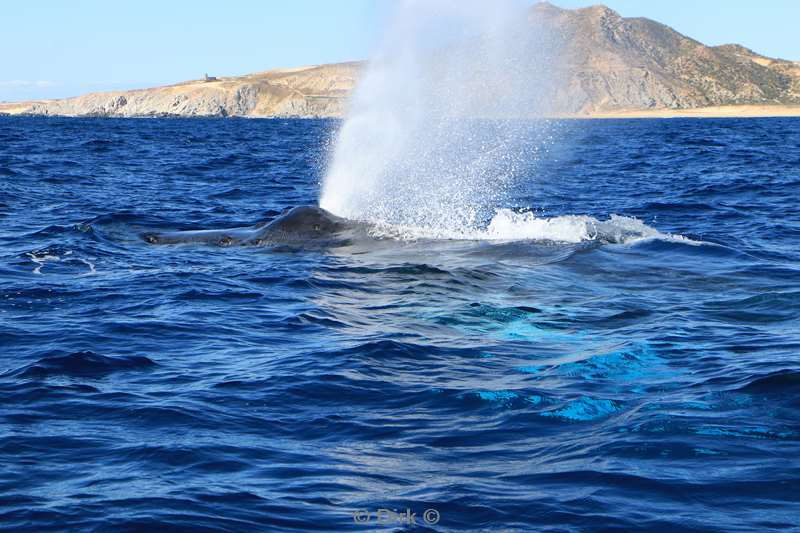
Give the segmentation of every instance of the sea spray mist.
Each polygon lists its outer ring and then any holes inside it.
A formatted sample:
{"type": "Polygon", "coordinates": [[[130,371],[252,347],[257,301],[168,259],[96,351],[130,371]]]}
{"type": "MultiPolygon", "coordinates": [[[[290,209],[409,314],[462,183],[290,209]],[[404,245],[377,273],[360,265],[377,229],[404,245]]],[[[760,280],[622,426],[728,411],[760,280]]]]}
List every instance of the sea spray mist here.
{"type": "Polygon", "coordinates": [[[348,116],[339,131],[323,183],[320,206],[338,215],[396,227],[411,228],[439,235],[459,234],[485,225],[497,206],[503,205],[515,183],[523,177],[532,179],[532,166],[548,135],[546,116],[555,82],[552,65],[559,49],[526,5],[504,0],[493,2],[444,0],[426,1],[399,1],[351,101],[348,116]]]}

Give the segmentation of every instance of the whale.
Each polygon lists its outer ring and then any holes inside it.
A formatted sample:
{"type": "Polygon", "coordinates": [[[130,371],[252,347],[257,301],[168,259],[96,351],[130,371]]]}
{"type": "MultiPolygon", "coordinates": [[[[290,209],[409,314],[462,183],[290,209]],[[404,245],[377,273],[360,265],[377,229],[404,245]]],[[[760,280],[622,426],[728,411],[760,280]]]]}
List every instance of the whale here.
{"type": "Polygon", "coordinates": [[[289,209],[271,221],[263,224],[225,229],[210,229],[156,232],[150,232],[140,235],[145,242],[156,245],[199,244],[218,246],[258,246],[281,245],[297,246],[346,244],[348,237],[358,225],[316,206],[300,206],[289,209]]]}

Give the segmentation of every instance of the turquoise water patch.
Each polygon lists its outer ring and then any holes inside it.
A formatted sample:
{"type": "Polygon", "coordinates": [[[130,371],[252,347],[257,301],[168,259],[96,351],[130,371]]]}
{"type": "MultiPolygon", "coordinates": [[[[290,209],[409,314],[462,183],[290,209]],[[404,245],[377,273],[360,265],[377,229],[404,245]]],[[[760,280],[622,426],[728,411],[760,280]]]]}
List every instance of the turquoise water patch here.
{"type": "Polygon", "coordinates": [[[524,398],[524,401],[535,406],[541,405],[544,401],[544,397],[537,395],[529,395],[524,398]]]}
{"type": "Polygon", "coordinates": [[[483,401],[504,406],[508,406],[513,402],[521,400],[521,402],[530,406],[541,406],[553,403],[553,401],[543,396],[535,394],[524,396],[517,392],[506,390],[499,390],[495,391],[485,390],[459,394],[458,397],[463,398],[470,396],[476,397],[483,401]]]}
{"type": "Polygon", "coordinates": [[[614,351],[594,355],[587,359],[563,364],[557,366],[557,372],[564,375],[577,377],[590,381],[606,379],[629,382],[664,375],[666,371],[663,361],[647,343],[639,342],[614,351]]]}
{"type": "Polygon", "coordinates": [[[790,431],[772,431],[766,428],[760,427],[753,427],[731,428],[716,426],[704,426],[694,429],[694,433],[699,435],[737,437],[742,437],[762,439],[787,438],[797,437],[797,433],[790,431]]]}
{"type": "Polygon", "coordinates": [[[500,390],[496,391],[484,390],[460,393],[457,397],[462,399],[472,397],[476,397],[482,401],[505,406],[509,404],[520,396],[517,393],[509,390],[500,390]]]}
{"type": "Polygon", "coordinates": [[[477,393],[480,399],[486,401],[494,402],[507,403],[512,400],[518,397],[518,395],[511,391],[478,391],[477,393]]]}
{"type": "Polygon", "coordinates": [[[618,411],[622,408],[622,403],[616,400],[596,399],[585,397],[569,402],[564,406],[558,409],[541,413],[541,416],[561,418],[576,421],[587,421],[599,419],[609,416],[618,411]]]}
{"type": "Polygon", "coordinates": [[[541,341],[569,343],[580,342],[584,335],[582,333],[568,332],[546,326],[547,322],[542,317],[546,312],[538,308],[525,306],[505,307],[474,303],[462,311],[448,313],[447,315],[424,313],[418,316],[444,326],[454,328],[468,335],[487,335],[494,339],[504,341],[541,341]]]}

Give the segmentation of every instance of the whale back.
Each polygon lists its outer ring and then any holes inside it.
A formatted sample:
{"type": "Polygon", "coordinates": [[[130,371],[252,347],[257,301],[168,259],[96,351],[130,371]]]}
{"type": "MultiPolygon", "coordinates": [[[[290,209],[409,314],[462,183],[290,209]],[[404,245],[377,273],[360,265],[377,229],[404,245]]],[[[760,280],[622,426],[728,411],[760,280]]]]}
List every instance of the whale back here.
{"type": "Polygon", "coordinates": [[[142,239],[151,244],[203,244],[219,246],[246,245],[278,245],[282,244],[296,246],[323,245],[335,242],[338,236],[353,225],[345,219],[336,216],[323,209],[313,206],[301,206],[290,209],[269,223],[252,227],[212,230],[169,231],[165,232],[143,234],[142,239]]]}
{"type": "Polygon", "coordinates": [[[142,235],[143,239],[150,244],[202,244],[220,246],[231,246],[244,243],[252,237],[253,228],[231,228],[233,229],[211,230],[201,230],[171,231],[156,233],[146,233],[142,235]]]}
{"type": "Polygon", "coordinates": [[[332,239],[339,233],[347,229],[349,225],[345,219],[338,217],[323,209],[313,206],[300,206],[289,210],[259,230],[256,240],[274,243],[300,243],[311,241],[332,239]]]}

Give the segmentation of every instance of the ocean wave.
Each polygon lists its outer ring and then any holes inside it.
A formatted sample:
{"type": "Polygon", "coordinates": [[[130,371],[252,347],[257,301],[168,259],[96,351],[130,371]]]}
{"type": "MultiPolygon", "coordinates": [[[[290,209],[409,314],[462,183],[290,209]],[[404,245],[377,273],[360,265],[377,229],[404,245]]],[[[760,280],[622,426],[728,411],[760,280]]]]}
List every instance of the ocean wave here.
{"type": "Polygon", "coordinates": [[[139,370],[155,366],[155,362],[144,356],[129,356],[109,357],[89,351],[82,351],[65,354],[50,354],[41,358],[36,362],[14,372],[15,376],[22,378],[40,378],[58,375],[78,377],[96,377],[123,370],[139,370]]]}

